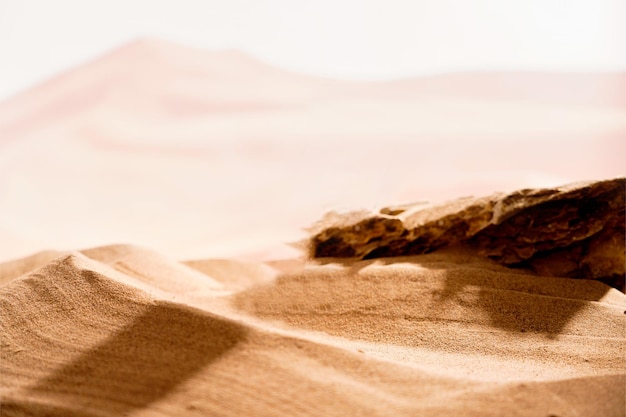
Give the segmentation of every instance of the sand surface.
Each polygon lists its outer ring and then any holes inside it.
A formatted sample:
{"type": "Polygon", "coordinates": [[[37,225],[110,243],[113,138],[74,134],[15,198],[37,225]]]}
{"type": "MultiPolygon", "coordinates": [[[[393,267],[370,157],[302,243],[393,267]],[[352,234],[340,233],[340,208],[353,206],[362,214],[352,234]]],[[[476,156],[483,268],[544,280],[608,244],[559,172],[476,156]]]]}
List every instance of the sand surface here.
{"type": "Polygon", "coordinates": [[[142,248],[116,245],[63,254],[49,261],[50,253],[1,266],[5,281],[0,288],[2,307],[2,415],[356,415],[591,415],[620,416],[624,409],[624,315],[626,296],[598,282],[522,275],[463,253],[440,253],[374,262],[309,264],[284,271],[267,265],[233,261],[175,262],[142,248]]]}
{"type": "Polygon", "coordinates": [[[330,209],[354,209],[450,198],[624,175],[622,158],[626,153],[626,77],[622,74],[461,74],[385,83],[360,83],[306,77],[273,68],[237,52],[208,53],[153,40],[137,41],[0,104],[0,416],[352,416],[622,416],[626,415],[626,294],[595,281],[539,276],[501,266],[453,248],[425,255],[364,261],[306,261],[291,243],[308,236],[305,229],[330,209]]]}

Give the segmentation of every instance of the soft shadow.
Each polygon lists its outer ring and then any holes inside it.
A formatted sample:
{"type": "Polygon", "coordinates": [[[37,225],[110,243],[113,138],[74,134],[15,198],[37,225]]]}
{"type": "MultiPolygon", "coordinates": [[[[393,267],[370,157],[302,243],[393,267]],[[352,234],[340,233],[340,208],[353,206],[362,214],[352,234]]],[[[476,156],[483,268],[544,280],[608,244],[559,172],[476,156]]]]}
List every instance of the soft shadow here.
{"type": "Polygon", "coordinates": [[[10,400],[2,403],[2,415],[59,416],[82,416],[127,415],[136,409],[140,409],[161,398],[198,372],[218,360],[246,337],[245,330],[237,324],[194,309],[170,303],[163,302],[147,308],[145,312],[129,325],[100,344],[27,389],[27,396],[33,400],[10,400]],[[38,398],[44,399],[39,404],[38,398]]]}
{"type": "Polygon", "coordinates": [[[600,301],[610,289],[601,283],[578,281],[566,278],[553,278],[523,275],[521,273],[515,281],[514,275],[504,277],[503,282],[487,285],[479,270],[472,275],[452,269],[445,272],[445,286],[437,295],[433,308],[446,305],[446,301],[454,300],[463,305],[463,294],[468,293],[473,288],[478,288],[477,299],[472,301],[473,306],[487,312],[492,326],[511,332],[522,332],[545,333],[551,338],[562,333],[571,320],[592,301],[600,301]],[[546,287],[538,280],[549,279],[554,283],[562,280],[562,294],[557,294],[553,291],[545,291],[546,287]],[[576,292],[576,288],[567,288],[568,286],[581,288],[576,292]]]}
{"type": "Polygon", "coordinates": [[[432,270],[436,270],[444,274],[444,286],[430,295],[431,309],[445,311],[451,302],[487,312],[492,326],[506,331],[544,333],[550,338],[562,333],[570,321],[591,302],[601,300],[612,288],[600,282],[580,279],[538,276],[530,271],[508,268],[463,250],[453,248],[422,255],[380,258],[365,260],[334,258],[315,259],[316,263],[323,265],[340,265],[348,270],[350,274],[358,274],[360,270],[372,265],[412,264],[432,270]]]}

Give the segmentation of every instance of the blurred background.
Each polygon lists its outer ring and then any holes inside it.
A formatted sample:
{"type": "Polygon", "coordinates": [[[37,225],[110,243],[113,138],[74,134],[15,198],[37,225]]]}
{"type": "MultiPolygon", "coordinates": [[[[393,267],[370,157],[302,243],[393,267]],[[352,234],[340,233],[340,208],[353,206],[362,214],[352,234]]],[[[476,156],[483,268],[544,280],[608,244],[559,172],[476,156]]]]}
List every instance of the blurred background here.
{"type": "Polygon", "coordinates": [[[570,71],[589,72],[626,70],[626,3],[622,0],[458,0],[320,0],[316,1],[270,0],[120,0],[98,1],[60,0],[54,2],[39,0],[1,0],[0,5],[0,98],[9,96],[51,76],[94,58],[134,38],[150,36],[209,50],[234,48],[286,69],[331,77],[365,79],[386,79],[438,73],[493,70],[570,71]]]}
{"type": "Polygon", "coordinates": [[[46,249],[70,250],[113,243],[133,243],[153,248],[177,258],[242,257],[262,259],[292,256],[290,243],[306,236],[305,229],[329,210],[376,209],[388,205],[422,201],[439,202],[458,197],[624,175],[626,141],[626,3],[621,0],[557,0],[326,1],[154,1],[0,0],[0,261],[46,249]]]}

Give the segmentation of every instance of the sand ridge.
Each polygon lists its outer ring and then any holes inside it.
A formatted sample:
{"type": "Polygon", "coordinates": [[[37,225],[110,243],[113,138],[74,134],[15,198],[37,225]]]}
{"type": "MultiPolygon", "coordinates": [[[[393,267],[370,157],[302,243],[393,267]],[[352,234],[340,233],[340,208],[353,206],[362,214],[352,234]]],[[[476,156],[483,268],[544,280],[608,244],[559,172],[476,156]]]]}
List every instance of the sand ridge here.
{"type": "MultiPolygon", "coordinates": [[[[465,357],[465,369],[455,369],[456,373],[478,374],[467,357],[475,355],[512,362],[495,373],[499,378],[508,375],[512,378],[533,374],[540,378],[553,376],[554,367],[560,367],[559,373],[575,376],[623,370],[625,297],[619,291],[593,281],[575,281],[517,273],[464,254],[433,254],[373,261],[340,262],[309,266],[305,269],[280,276],[274,284],[253,288],[235,295],[236,306],[253,314],[293,326],[327,332],[342,337],[395,345],[418,350],[444,352],[451,357],[465,357]],[[519,366],[511,366],[517,358],[519,366]],[[540,366],[528,366],[532,362],[540,366]]],[[[436,367],[447,367],[435,362],[436,367]]]]}
{"type": "MultiPolygon", "coordinates": [[[[211,264],[224,280],[230,268],[233,277],[247,270],[249,284],[232,295],[204,293],[205,304],[229,297],[237,314],[217,314],[164,299],[157,291],[144,291],[146,283],[103,262],[121,258],[164,265],[154,252],[131,245],[95,248],[63,255],[0,286],[2,335],[1,396],[3,415],[207,415],[347,415],[357,412],[364,415],[543,415],[549,413],[619,416],[623,401],[624,355],[623,310],[626,304],[623,294],[594,281],[575,282],[581,288],[554,294],[562,286],[558,280],[508,272],[498,265],[485,265],[465,254],[434,254],[415,259],[390,260],[387,265],[368,263],[348,266],[312,263],[269,278],[270,265],[243,268],[236,262],[193,261],[211,275],[211,264]],[[542,324],[539,315],[546,306],[534,301],[545,297],[559,309],[574,305],[578,311],[558,330],[546,315],[542,324]],[[437,307],[429,306],[446,270],[459,291],[453,301],[437,307]],[[520,323],[504,308],[520,297],[534,297],[531,302],[521,298],[529,312],[520,323]],[[479,286],[489,293],[490,302],[504,309],[489,316],[479,310],[490,303],[471,299],[479,286]],[[291,337],[255,324],[268,318],[290,329],[291,337]],[[329,340],[337,336],[365,342],[360,350],[346,342],[343,349],[329,340]],[[400,349],[411,359],[403,363],[385,352],[400,349]],[[322,336],[315,341],[306,336],[309,329],[317,329],[322,336]],[[528,326],[526,334],[509,327],[518,325],[528,326]],[[415,320],[420,313],[428,320],[415,320]],[[444,368],[457,367],[454,373],[444,368]]],[[[168,282],[171,270],[154,268],[152,280],[168,282]]],[[[25,258],[23,270],[33,266],[33,258],[25,258]]]]}

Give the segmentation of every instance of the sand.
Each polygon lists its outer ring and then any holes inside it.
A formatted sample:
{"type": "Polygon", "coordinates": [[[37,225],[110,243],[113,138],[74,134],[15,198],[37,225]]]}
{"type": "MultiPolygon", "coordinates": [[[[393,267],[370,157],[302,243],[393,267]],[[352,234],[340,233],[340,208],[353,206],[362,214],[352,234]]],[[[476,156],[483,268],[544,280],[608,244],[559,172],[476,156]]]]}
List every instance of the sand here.
{"type": "Polygon", "coordinates": [[[537,275],[507,268],[457,248],[424,255],[363,261],[306,259],[293,243],[307,236],[306,228],[330,209],[356,209],[449,198],[623,175],[626,126],[622,74],[462,74],[385,83],[356,83],[301,76],[273,68],[237,52],[208,53],[158,41],[142,39],[0,104],[0,416],[354,416],[625,416],[626,410],[626,295],[599,282],[537,275]]]}
{"type": "MultiPolygon", "coordinates": [[[[35,263],[32,257],[21,262],[23,274],[4,283],[0,289],[2,304],[2,415],[357,415],[624,415],[624,315],[626,295],[597,282],[523,275],[464,254],[444,253],[373,262],[309,264],[269,278],[269,266],[233,262],[201,262],[207,289],[201,294],[186,285],[172,287],[169,280],[174,269],[180,282],[197,282],[197,272],[179,263],[167,262],[150,251],[132,246],[115,246],[63,254],[51,261],[38,257],[43,266],[27,272],[35,263]],[[246,270],[248,286],[239,281],[236,290],[227,290],[226,268],[236,276],[246,270]],[[133,275],[134,269],[152,271],[133,275]],[[209,276],[213,267],[219,280],[209,276]]],[[[15,262],[7,266],[17,274],[15,262]]]]}

